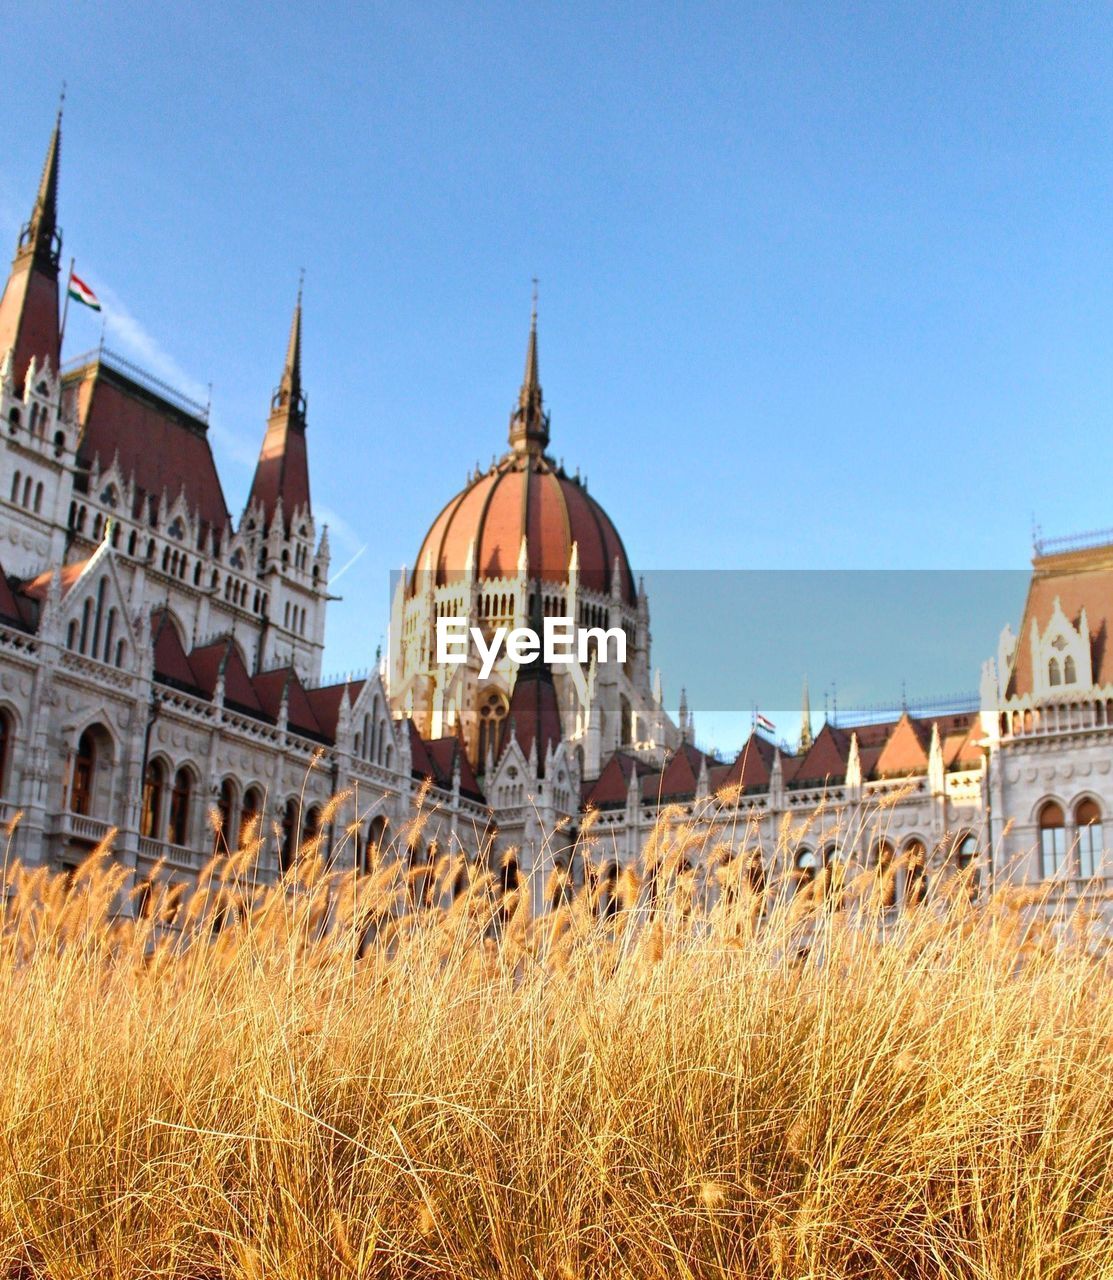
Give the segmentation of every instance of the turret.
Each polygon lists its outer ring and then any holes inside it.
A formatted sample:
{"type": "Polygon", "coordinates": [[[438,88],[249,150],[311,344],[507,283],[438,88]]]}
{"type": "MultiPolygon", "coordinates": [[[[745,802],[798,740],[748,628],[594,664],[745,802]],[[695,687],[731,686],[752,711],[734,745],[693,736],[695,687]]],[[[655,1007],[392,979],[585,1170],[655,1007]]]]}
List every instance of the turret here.
{"type": "Polygon", "coordinates": [[[61,250],[61,234],[57,224],[57,198],[59,170],[61,113],[60,109],[50,141],[31,218],[21,230],[9,277],[0,302],[0,359],[13,352],[10,374],[17,395],[23,391],[29,367],[34,359],[40,373],[47,365],[57,375],[60,355],[59,308],[59,266],[61,250]]]}

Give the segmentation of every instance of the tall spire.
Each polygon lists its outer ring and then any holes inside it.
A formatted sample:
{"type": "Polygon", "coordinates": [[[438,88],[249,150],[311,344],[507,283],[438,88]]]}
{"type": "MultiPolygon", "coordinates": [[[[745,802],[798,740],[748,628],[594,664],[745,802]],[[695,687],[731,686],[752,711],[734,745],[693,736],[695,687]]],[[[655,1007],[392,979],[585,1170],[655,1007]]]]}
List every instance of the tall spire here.
{"type": "Polygon", "coordinates": [[[541,455],[549,444],[549,418],[544,409],[539,374],[537,331],[537,282],[534,278],[530,329],[523,380],[517,405],[511,416],[509,438],[513,452],[520,454],[541,455]]]}
{"type": "Polygon", "coordinates": [[[308,463],[305,438],[307,398],[302,387],[301,371],[302,282],[300,281],[292,319],[284,367],[280,382],[271,399],[271,410],[248,501],[249,508],[257,501],[263,505],[265,522],[269,526],[279,503],[287,527],[296,510],[303,508],[308,514],[310,506],[308,463]]]}
{"type": "Polygon", "coordinates": [[[57,272],[60,258],[61,238],[57,224],[57,200],[61,133],[62,107],[60,103],[43,167],[36,199],[29,222],[22,228],[17,249],[17,258],[24,255],[33,256],[38,263],[57,272]]]}
{"type": "Polygon", "coordinates": [[[303,271],[299,280],[296,303],[292,318],[284,367],[279,386],[272,398],[272,412],[284,410],[297,419],[303,431],[305,426],[306,398],[302,390],[301,375],[301,352],[302,300],[304,277],[303,271]]]}
{"type": "Polygon", "coordinates": [[[813,743],[808,680],[806,674],[803,683],[800,740],[799,745],[799,751],[801,755],[807,752],[813,743]]]}
{"type": "Polygon", "coordinates": [[[61,132],[61,111],[59,107],[30,219],[21,230],[9,277],[0,300],[0,363],[12,352],[12,372],[17,389],[22,390],[31,361],[41,370],[46,360],[56,374],[59,362],[59,269],[61,238],[57,223],[57,203],[61,132]]]}

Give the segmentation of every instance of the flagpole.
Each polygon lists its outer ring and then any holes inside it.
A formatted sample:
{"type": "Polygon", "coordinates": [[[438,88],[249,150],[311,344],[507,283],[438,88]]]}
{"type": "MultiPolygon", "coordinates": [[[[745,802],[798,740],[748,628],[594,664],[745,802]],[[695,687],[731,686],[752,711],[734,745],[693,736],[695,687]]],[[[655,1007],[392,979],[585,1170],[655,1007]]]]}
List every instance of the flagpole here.
{"type": "Polygon", "coordinates": [[[73,269],[75,262],[75,258],[71,257],[69,272],[66,283],[64,304],[61,321],[59,339],[59,363],[61,366],[61,354],[65,331],[68,313],[69,295],[69,290],[73,275],[73,269]]]}

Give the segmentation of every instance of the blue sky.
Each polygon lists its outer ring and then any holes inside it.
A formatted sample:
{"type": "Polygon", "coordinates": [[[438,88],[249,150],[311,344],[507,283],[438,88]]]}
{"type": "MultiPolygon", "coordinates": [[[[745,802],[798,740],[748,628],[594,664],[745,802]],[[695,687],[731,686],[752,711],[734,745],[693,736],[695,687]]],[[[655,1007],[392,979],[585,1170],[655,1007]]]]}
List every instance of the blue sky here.
{"type": "MultiPolygon", "coordinates": [[[[1113,525],[1107,474],[1112,401],[1113,11],[1102,5],[612,5],[373,6],[319,13],[282,6],[64,6],[41,2],[18,13],[19,38],[0,47],[7,127],[0,157],[0,233],[10,244],[32,198],[61,79],[68,81],[61,195],[66,254],[109,304],[109,342],[188,392],[213,384],[213,441],[231,507],[241,508],[283,349],[299,267],[306,267],[305,357],[315,508],[331,522],[336,568],[366,547],[338,584],[325,668],[367,666],[385,628],[389,571],[412,560],[427,524],[474,464],[504,450],[507,416],[521,375],[532,275],[541,279],[541,370],[557,455],[582,468],[619,527],[636,568],[1024,568],[1033,514],[1049,534],[1113,525]]],[[[96,344],[99,322],[85,312],[72,316],[68,353],[96,344]]],[[[675,704],[685,656],[670,652],[665,689],[675,704]]],[[[813,689],[837,678],[817,652],[813,689]]],[[[975,686],[964,665],[942,691],[975,686]]]]}

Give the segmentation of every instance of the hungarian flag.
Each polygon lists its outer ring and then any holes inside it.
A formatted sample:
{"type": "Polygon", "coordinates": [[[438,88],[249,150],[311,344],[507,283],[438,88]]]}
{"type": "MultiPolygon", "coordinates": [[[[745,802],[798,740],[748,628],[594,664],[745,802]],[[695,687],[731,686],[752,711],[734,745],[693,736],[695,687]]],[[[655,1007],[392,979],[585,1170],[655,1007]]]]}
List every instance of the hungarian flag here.
{"type": "Polygon", "coordinates": [[[101,311],[101,305],[92,289],[71,271],[68,288],[68,296],[76,301],[81,303],[96,311],[101,311]]]}
{"type": "Polygon", "coordinates": [[[760,713],[756,714],[756,727],[766,732],[771,733],[775,731],[775,723],[760,713]]]}

